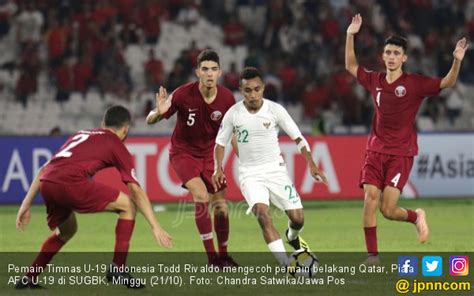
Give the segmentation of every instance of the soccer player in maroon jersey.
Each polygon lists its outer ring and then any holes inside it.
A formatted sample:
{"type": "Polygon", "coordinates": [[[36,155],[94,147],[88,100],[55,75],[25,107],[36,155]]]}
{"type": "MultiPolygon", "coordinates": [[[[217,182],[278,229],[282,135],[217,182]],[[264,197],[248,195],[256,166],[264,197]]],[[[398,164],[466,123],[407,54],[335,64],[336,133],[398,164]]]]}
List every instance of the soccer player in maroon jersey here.
{"type": "Polygon", "coordinates": [[[196,74],[198,81],[187,83],[177,88],[171,95],[167,97],[167,91],[162,86],[156,96],[156,108],[150,112],[146,119],[148,124],[153,124],[164,118],[167,119],[177,112],[177,122],[171,138],[170,163],[184,185],[191,192],[195,205],[195,221],[207,254],[209,264],[218,266],[237,265],[227,253],[227,247],[229,232],[228,209],[224,197],[224,187],[215,193],[212,182],[212,176],[214,169],[213,149],[216,136],[223,117],[229,108],[235,103],[235,99],[231,91],[224,87],[216,84],[221,73],[218,53],[211,50],[204,50],[198,55],[196,74]],[[217,236],[219,254],[217,254],[214,246],[212,221],[209,212],[209,201],[214,209],[214,226],[217,236]]]}
{"type": "MultiPolygon", "coordinates": [[[[23,230],[29,222],[31,216],[30,209],[33,200],[39,190],[46,204],[48,227],[55,232],[44,241],[39,253],[32,264],[35,270],[39,270],[51,261],[53,256],[73,237],[77,230],[77,224],[74,212],[85,213],[91,213],[107,211],[114,212],[119,215],[115,230],[116,236],[114,258],[107,274],[108,281],[115,279],[131,287],[136,287],[129,281],[131,277],[127,272],[123,272],[135,223],[136,207],[142,213],[150,225],[154,238],[159,245],[168,248],[172,247],[171,238],[161,227],[156,220],[147,195],[141,188],[135,177],[134,167],[132,157],[123,143],[128,133],[131,119],[129,111],[121,106],[111,106],[105,113],[103,121],[103,128],[90,130],[81,130],[69,138],[51,160],[41,168],[32,183],[24,199],[18,212],[16,223],[17,228],[23,230]],[[131,193],[130,197],[116,189],[97,182],[92,179],[96,172],[107,167],[114,167],[119,171],[122,181],[127,184],[131,193]]],[[[38,276],[39,272],[31,272],[17,284],[17,288],[38,288],[34,279],[38,276]]]]}
{"type": "Polygon", "coordinates": [[[385,42],[382,57],[386,68],[386,72],[374,72],[358,66],[354,49],[354,35],[359,32],[362,22],[362,17],[358,13],[352,19],[347,31],[345,54],[345,67],[358,81],[365,88],[370,91],[374,99],[375,109],[371,132],[369,137],[365,159],[360,178],[360,185],[364,191],[364,201],[363,222],[368,256],[367,263],[375,263],[379,262],[376,233],[376,211],[380,204],[380,210],[385,218],[392,220],[410,222],[415,224],[419,240],[422,244],[427,241],[429,232],[424,210],[420,209],[413,210],[401,208],[397,205],[400,194],[408,179],[413,162],[413,158],[418,152],[415,124],[415,116],[425,96],[436,96],[441,89],[455,86],[460,69],[461,62],[468,47],[465,37],[458,41],[453,54],[454,59],[451,69],[444,78],[432,78],[417,74],[411,74],[403,72],[402,67],[407,58],[407,42],[405,38],[398,36],[391,36],[385,42]]]}

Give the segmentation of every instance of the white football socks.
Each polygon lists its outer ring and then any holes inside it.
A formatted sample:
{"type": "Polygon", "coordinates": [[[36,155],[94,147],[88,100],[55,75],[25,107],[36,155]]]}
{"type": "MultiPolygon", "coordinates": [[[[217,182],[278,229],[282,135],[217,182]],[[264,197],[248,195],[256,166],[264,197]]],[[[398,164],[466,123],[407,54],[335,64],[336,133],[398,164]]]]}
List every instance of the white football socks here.
{"type": "Polygon", "coordinates": [[[289,241],[291,241],[297,238],[299,233],[303,230],[303,226],[302,228],[298,230],[291,228],[290,224],[292,223],[289,220],[288,222],[288,232],[287,237],[289,241]]]}
{"type": "Polygon", "coordinates": [[[288,262],[288,258],[286,252],[282,239],[278,239],[278,240],[272,242],[268,244],[268,247],[273,254],[276,259],[281,266],[287,266],[288,262]]]}

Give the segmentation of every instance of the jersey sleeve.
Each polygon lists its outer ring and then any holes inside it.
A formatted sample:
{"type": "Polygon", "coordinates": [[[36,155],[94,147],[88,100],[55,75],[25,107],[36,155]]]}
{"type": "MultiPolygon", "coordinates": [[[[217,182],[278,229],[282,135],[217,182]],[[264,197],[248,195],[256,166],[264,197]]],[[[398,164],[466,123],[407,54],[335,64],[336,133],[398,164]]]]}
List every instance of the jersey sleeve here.
{"type": "Polygon", "coordinates": [[[162,116],[162,118],[168,119],[169,118],[174,114],[177,112],[177,105],[179,98],[179,94],[178,90],[180,89],[177,89],[170,95],[171,105],[167,112],[165,112],[162,116]]]}
{"type": "Polygon", "coordinates": [[[441,81],[443,79],[436,77],[436,78],[424,76],[422,75],[415,75],[415,86],[417,90],[419,96],[425,97],[428,96],[436,96],[440,93],[441,89],[440,87],[441,81]]]}
{"type": "Polygon", "coordinates": [[[140,186],[138,180],[136,179],[134,166],[131,154],[127,149],[123,143],[116,143],[114,150],[115,167],[119,171],[122,180],[125,184],[130,183],[134,183],[140,186]]]}
{"type": "Polygon", "coordinates": [[[218,133],[215,140],[216,144],[226,147],[230,142],[231,141],[234,127],[233,122],[233,114],[235,109],[229,109],[225,114],[220,126],[219,129],[218,133]]]}
{"type": "Polygon", "coordinates": [[[301,132],[296,124],[287,111],[284,107],[278,104],[276,104],[274,109],[277,117],[277,120],[278,124],[292,140],[294,140],[302,136],[301,132]]]}
{"type": "Polygon", "coordinates": [[[366,89],[370,91],[372,85],[373,85],[375,78],[375,74],[377,73],[360,66],[358,66],[357,73],[357,79],[360,84],[366,89]]]}

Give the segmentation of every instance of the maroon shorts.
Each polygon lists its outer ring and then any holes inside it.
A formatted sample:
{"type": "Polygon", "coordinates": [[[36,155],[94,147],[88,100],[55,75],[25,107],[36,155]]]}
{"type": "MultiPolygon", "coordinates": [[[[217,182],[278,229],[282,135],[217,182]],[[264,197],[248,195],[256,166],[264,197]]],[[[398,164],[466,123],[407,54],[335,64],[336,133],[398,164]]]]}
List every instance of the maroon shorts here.
{"type": "Polygon", "coordinates": [[[402,190],[408,180],[413,163],[413,156],[401,156],[384,154],[372,151],[367,151],[364,164],[360,176],[359,186],[362,188],[364,184],[368,184],[373,185],[382,190],[387,186],[398,188],[402,193],[402,190]]]}
{"type": "MultiPolygon", "coordinates": [[[[193,178],[200,177],[203,181],[205,185],[208,192],[212,194],[215,193],[212,182],[212,177],[214,170],[214,160],[212,155],[205,157],[196,157],[190,154],[181,152],[177,153],[170,154],[170,161],[171,165],[178,176],[182,182],[184,189],[186,183],[193,178]]],[[[226,185],[224,184],[221,188],[221,190],[225,189],[226,185]]]]}
{"type": "Polygon", "coordinates": [[[48,225],[50,229],[54,229],[65,221],[70,215],[74,211],[81,213],[92,213],[104,211],[105,207],[110,203],[116,201],[119,195],[120,191],[90,179],[78,184],[62,184],[45,181],[41,181],[40,186],[40,191],[46,204],[48,225]]]}

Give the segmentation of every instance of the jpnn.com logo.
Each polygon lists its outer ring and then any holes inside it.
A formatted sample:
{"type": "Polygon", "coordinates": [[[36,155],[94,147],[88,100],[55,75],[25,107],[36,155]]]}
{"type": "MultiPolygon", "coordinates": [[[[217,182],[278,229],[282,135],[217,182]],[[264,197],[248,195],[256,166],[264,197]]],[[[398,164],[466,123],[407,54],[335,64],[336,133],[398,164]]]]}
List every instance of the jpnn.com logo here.
{"type": "Polygon", "coordinates": [[[422,261],[422,272],[423,276],[441,276],[442,274],[442,266],[443,266],[442,262],[442,258],[439,256],[423,256],[422,261]]]}
{"type": "Polygon", "coordinates": [[[418,274],[418,264],[417,257],[415,256],[399,256],[398,259],[398,274],[401,276],[414,276],[418,274]]]}

